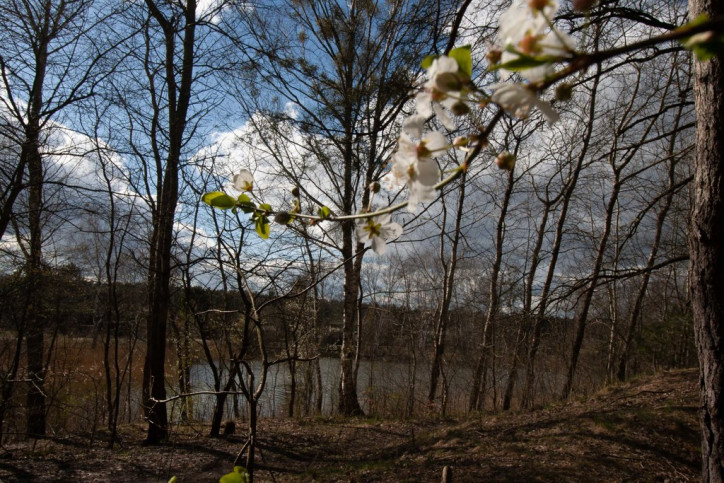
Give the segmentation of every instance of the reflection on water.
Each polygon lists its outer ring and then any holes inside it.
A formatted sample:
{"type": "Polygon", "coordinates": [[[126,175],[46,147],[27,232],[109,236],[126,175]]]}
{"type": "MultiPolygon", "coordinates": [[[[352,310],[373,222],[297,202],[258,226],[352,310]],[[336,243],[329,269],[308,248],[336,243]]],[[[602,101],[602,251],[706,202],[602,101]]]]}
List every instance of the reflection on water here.
{"type": "MultiPolygon", "coordinates": [[[[361,361],[358,374],[358,396],[361,407],[367,414],[404,415],[411,400],[417,407],[423,403],[427,395],[429,380],[428,367],[419,367],[414,371],[411,363],[399,362],[361,361]]],[[[259,403],[259,414],[264,417],[283,416],[287,414],[287,406],[290,394],[291,379],[288,364],[278,364],[269,368],[265,390],[259,403]]],[[[336,405],[339,380],[339,358],[321,358],[319,362],[322,381],[322,414],[331,415],[336,405]]],[[[464,410],[471,374],[469,369],[447,367],[446,378],[449,386],[448,409],[452,411],[464,410]]],[[[209,391],[214,389],[212,372],[207,364],[197,364],[191,367],[191,382],[193,391],[209,391]]],[[[216,397],[213,395],[201,395],[193,399],[193,419],[201,421],[211,421],[216,397]]],[[[227,398],[224,417],[246,419],[247,405],[242,395],[227,398]]],[[[310,363],[297,363],[297,401],[301,400],[305,389],[304,374],[310,363]]],[[[259,378],[261,364],[257,361],[249,363],[255,378],[259,378]]],[[[178,403],[172,408],[173,414],[178,414],[178,403]]],[[[226,381],[226,371],[222,376],[222,381],[226,381]]]]}

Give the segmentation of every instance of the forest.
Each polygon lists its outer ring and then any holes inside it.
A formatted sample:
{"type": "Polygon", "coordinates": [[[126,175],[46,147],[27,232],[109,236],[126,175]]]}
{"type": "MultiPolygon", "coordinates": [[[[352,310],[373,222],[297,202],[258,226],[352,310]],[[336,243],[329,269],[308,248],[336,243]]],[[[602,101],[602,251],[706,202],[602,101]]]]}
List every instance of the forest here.
{"type": "Polygon", "coordinates": [[[719,300],[722,290],[719,215],[715,172],[718,132],[716,109],[722,101],[721,54],[702,62],[700,46],[721,48],[722,10],[711,2],[607,0],[593,1],[425,0],[4,0],[0,10],[0,444],[78,433],[113,447],[122,443],[123,425],[143,424],[149,446],[173,441],[176,426],[203,422],[205,435],[218,439],[244,425],[245,437],[238,459],[253,477],[260,418],[327,417],[409,420],[529,410],[595,393],[604,386],[671,369],[701,367],[704,481],[722,481],[724,438],[717,439],[723,378],[719,300]],[[520,47],[505,47],[504,22],[528,8],[537,32],[520,34],[520,47]],[[707,82],[718,87],[719,101],[703,100],[707,82]],[[435,87],[435,75],[447,82],[454,96],[435,87]],[[400,168],[409,147],[418,161],[400,168]],[[696,240],[714,247],[708,260],[696,240]],[[691,22],[703,10],[713,19],[691,22]],[[506,81],[526,94],[499,86],[506,81]],[[452,72],[441,66],[453,58],[452,72]]]}

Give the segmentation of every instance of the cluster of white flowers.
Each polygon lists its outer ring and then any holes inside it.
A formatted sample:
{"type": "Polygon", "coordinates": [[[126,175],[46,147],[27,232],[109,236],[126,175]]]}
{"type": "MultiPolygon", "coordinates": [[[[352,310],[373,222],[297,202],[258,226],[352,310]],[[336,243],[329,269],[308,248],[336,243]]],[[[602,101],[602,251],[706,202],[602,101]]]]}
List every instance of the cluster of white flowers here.
{"type": "MultiPolygon", "coordinates": [[[[427,69],[427,80],[416,97],[417,112],[403,120],[403,132],[398,142],[398,147],[390,162],[390,170],[387,176],[387,183],[394,186],[406,185],[408,189],[408,210],[414,213],[419,204],[432,201],[436,198],[435,186],[441,181],[441,171],[435,158],[443,154],[452,146],[442,132],[438,131],[425,132],[425,124],[432,116],[436,116],[444,127],[451,131],[457,127],[451,115],[467,114],[468,110],[466,99],[470,78],[462,70],[457,60],[448,56],[441,56],[432,60],[427,69]]],[[[386,242],[396,239],[402,234],[402,228],[399,224],[392,222],[389,214],[358,220],[356,232],[357,241],[361,243],[370,243],[371,247],[379,256],[386,252],[386,242]]]]}
{"type": "MultiPolygon", "coordinates": [[[[546,57],[557,59],[566,57],[575,50],[575,44],[569,36],[556,28],[552,23],[552,19],[558,9],[558,2],[554,0],[533,0],[525,2],[517,0],[511,6],[501,17],[497,38],[504,50],[501,57],[501,63],[504,64],[521,58],[521,56],[546,57]]],[[[524,78],[534,82],[544,79],[553,72],[551,62],[526,69],[520,72],[524,78]]],[[[504,68],[501,72],[504,80],[511,74],[504,68]]]]}
{"type": "Polygon", "coordinates": [[[444,134],[439,131],[425,132],[425,124],[432,116],[436,116],[443,126],[449,130],[453,130],[457,127],[451,115],[465,114],[469,109],[466,104],[470,81],[469,75],[463,72],[457,60],[448,56],[441,56],[432,60],[427,69],[427,80],[416,97],[417,112],[403,120],[403,132],[398,142],[398,148],[391,160],[388,183],[397,186],[406,185],[409,191],[408,208],[411,212],[415,212],[419,204],[435,200],[435,185],[440,182],[441,172],[435,158],[445,153],[451,146],[444,134]]]}
{"type": "MultiPolygon", "coordinates": [[[[387,176],[387,184],[395,186],[407,185],[408,191],[408,200],[407,204],[409,211],[415,212],[419,204],[433,201],[436,197],[435,186],[441,181],[441,171],[435,158],[443,154],[452,146],[442,132],[438,131],[425,132],[425,122],[435,115],[446,129],[453,130],[457,127],[451,115],[467,114],[468,108],[466,103],[470,80],[469,75],[462,70],[457,60],[448,56],[441,56],[433,59],[427,69],[427,80],[416,97],[417,112],[403,120],[403,132],[398,141],[398,147],[390,162],[390,170],[387,176]]],[[[402,234],[402,228],[399,224],[392,222],[389,214],[358,220],[356,232],[357,241],[361,243],[370,243],[371,247],[379,256],[386,252],[386,242],[396,239],[402,234]]]]}
{"type": "MultiPolygon", "coordinates": [[[[544,82],[554,74],[556,63],[570,59],[575,53],[575,43],[572,38],[555,27],[552,20],[559,7],[557,0],[514,0],[510,8],[501,15],[497,37],[502,50],[493,49],[488,55],[488,59],[499,67],[502,80],[508,80],[513,72],[517,72],[521,77],[532,83],[544,82]]],[[[501,83],[493,86],[491,101],[501,106],[506,112],[517,117],[526,118],[534,107],[539,109],[549,122],[553,123],[558,119],[558,115],[549,103],[540,99],[535,91],[529,84],[517,83],[501,83]]]]}
{"type": "MultiPolygon", "coordinates": [[[[435,158],[445,153],[451,148],[466,150],[475,143],[485,142],[474,136],[458,138],[451,144],[439,130],[426,131],[425,125],[434,116],[449,132],[458,128],[454,117],[469,113],[472,105],[482,107],[491,102],[498,105],[509,114],[521,118],[527,118],[534,108],[538,109],[550,123],[556,122],[559,116],[550,103],[539,99],[538,91],[552,79],[557,64],[575,57],[575,45],[572,39],[554,26],[552,20],[558,9],[558,0],[513,0],[511,7],[501,16],[497,38],[499,46],[491,49],[487,57],[491,65],[490,70],[499,70],[501,82],[489,86],[489,94],[476,88],[471,82],[472,64],[469,47],[455,48],[447,55],[428,57],[423,63],[428,78],[416,96],[416,112],[403,121],[401,134],[386,177],[387,184],[397,187],[405,185],[408,189],[408,210],[415,212],[419,204],[433,201],[436,197],[436,187],[441,181],[441,171],[435,158]],[[514,83],[513,73],[519,74],[523,81],[514,83]]],[[[386,252],[386,243],[399,237],[403,231],[399,224],[392,222],[389,214],[357,219],[356,236],[358,243],[368,243],[378,256],[386,252]]],[[[234,187],[241,192],[253,190],[253,178],[247,169],[233,176],[234,187]]],[[[494,160],[498,168],[510,171],[515,167],[515,156],[505,151],[494,160]]],[[[372,213],[372,201],[364,212],[372,213]]],[[[229,200],[224,199],[217,202],[219,206],[229,200]]]]}
{"type": "MultiPolygon", "coordinates": [[[[549,122],[554,123],[559,116],[549,103],[540,99],[535,86],[529,85],[550,79],[558,62],[569,59],[575,52],[574,40],[553,26],[552,19],[558,9],[558,0],[514,0],[510,8],[501,16],[497,38],[502,50],[495,49],[497,54],[489,55],[494,68],[499,69],[501,80],[508,81],[490,86],[492,93],[489,97],[474,87],[471,82],[471,61],[463,48],[427,61],[427,80],[416,97],[416,113],[403,120],[403,132],[398,142],[398,148],[392,158],[387,182],[395,186],[406,185],[409,191],[408,209],[414,212],[419,204],[435,199],[435,186],[440,182],[441,174],[435,158],[453,147],[440,131],[424,132],[424,124],[434,116],[450,132],[457,127],[453,116],[467,114],[473,104],[484,105],[492,101],[514,117],[527,118],[532,110],[537,107],[549,122]],[[513,71],[519,73],[526,83],[510,82],[513,71]]],[[[512,163],[503,163],[506,169],[512,169],[512,163]]]]}
{"type": "MultiPolygon", "coordinates": [[[[428,78],[416,96],[416,112],[403,121],[401,135],[386,178],[395,187],[406,185],[409,191],[407,205],[411,212],[415,212],[419,204],[432,201],[436,198],[436,189],[449,182],[466,169],[469,161],[487,144],[485,137],[492,126],[470,136],[459,136],[450,143],[441,131],[425,131],[425,124],[434,117],[450,132],[458,127],[453,117],[468,114],[473,106],[483,108],[492,102],[514,117],[527,118],[536,107],[551,124],[558,120],[558,114],[549,103],[539,98],[540,91],[577,70],[584,69],[587,64],[573,62],[577,57],[576,46],[572,38],[555,27],[553,19],[559,7],[558,0],[512,0],[511,6],[500,18],[497,40],[498,45],[488,52],[489,70],[500,72],[500,81],[481,91],[472,82],[472,60],[469,46],[452,49],[448,55],[430,56],[423,61],[428,78]],[[474,153],[459,166],[455,175],[441,182],[441,171],[435,159],[452,148],[474,153]],[[556,65],[570,61],[572,69],[556,72],[556,65]],[[521,83],[512,78],[514,73],[520,76],[521,83]]],[[[269,215],[274,214],[276,223],[288,224],[298,218],[311,219],[310,223],[331,218],[329,207],[321,206],[317,217],[302,214],[298,188],[293,188],[294,206],[290,212],[276,211],[266,203],[257,204],[246,194],[254,189],[253,175],[248,169],[242,169],[232,177],[233,188],[242,193],[236,198],[220,191],[205,193],[201,200],[214,208],[238,210],[249,213],[261,238],[269,237],[269,215]]],[[[386,253],[386,244],[400,236],[404,231],[399,224],[391,221],[390,212],[398,208],[394,207],[375,213],[372,209],[372,195],[369,204],[357,218],[356,237],[358,243],[367,244],[379,255],[386,253]]],[[[722,35],[712,30],[681,38],[684,47],[693,51],[700,61],[706,61],[721,51],[722,35]]],[[[501,170],[512,171],[516,163],[515,155],[505,151],[498,154],[494,162],[501,170]]],[[[573,10],[585,12],[597,5],[597,0],[573,0],[573,10]]],[[[570,98],[570,86],[560,83],[556,90],[556,97],[562,101],[570,98]]],[[[705,21],[706,17],[700,17],[677,29],[680,33],[705,21]]],[[[380,183],[370,185],[373,194],[379,190],[380,183]]],[[[346,216],[337,219],[350,219],[346,216]]]]}
{"type": "Polygon", "coordinates": [[[454,130],[457,126],[446,110],[448,109],[455,114],[461,114],[467,112],[465,88],[470,80],[460,72],[460,67],[456,59],[446,56],[442,56],[433,60],[427,71],[428,80],[416,97],[417,113],[413,118],[426,120],[434,114],[447,130],[454,130]]]}

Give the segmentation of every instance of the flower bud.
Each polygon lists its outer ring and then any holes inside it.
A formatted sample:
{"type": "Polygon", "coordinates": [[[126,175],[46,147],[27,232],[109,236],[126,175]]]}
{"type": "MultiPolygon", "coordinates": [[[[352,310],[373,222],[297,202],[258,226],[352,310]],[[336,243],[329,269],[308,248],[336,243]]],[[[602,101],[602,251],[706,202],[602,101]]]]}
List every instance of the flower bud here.
{"type": "Polygon", "coordinates": [[[529,5],[529,7],[533,10],[541,11],[542,10],[547,6],[549,5],[550,1],[551,0],[530,0],[529,5]]]}
{"type": "Polygon", "coordinates": [[[460,91],[463,87],[462,82],[459,76],[453,73],[449,72],[444,72],[437,75],[434,80],[435,86],[439,91],[444,92],[460,91]]]}
{"type": "Polygon", "coordinates": [[[454,147],[463,147],[467,146],[469,141],[467,137],[463,136],[459,136],[454,139],[452,143],[454,147]]]}
{"type": "Polygon", "coordinates": [[[496,156],[495,163],[498,168],[503,170],[510,171],[514,168],[516,160],[515,156],[509,152],[505,151],[496,156]]]}
{"type": "Polygon", "coordinates": [[[468,145],[480,145],[482,149],[483,148],[487,147],[489,143],[488,139],[476,134],[471,134],[469,135],[468,136],[468,145]]]}
{"type": "Polygon", "coordinates": [[[555,94],[555,99],[564,102],[570,100],[572,96],[573,87],[569,84],[563,83],[556,87],[555,94]]]}
{"type": "Polygon", "coordinates": [[[502,52],[499,48],[495,47],[492,47],[487,53],[485,57],[491,65],[495,65],[499,63],[502,57],[502,52]]]}
{"type": "Polygon", "coordinates": [[[471,111],[469,107],[466,103],[462,102],[457,102],[451,106],[450,109],[453,114],[458,116],[462,116],[467,114],[471,111]]]}
{"type": "Polygon", "coordinates": [[[526,54],[532,55],[540,52],[541,48],[538,43],[541,38],[537,35],[531,35],[533,34],[524,36],[519,43],[519,47],[520,51],[526,54]]]}
{"type": "Polygon", "coordinates": [[[293,218],[293,217],[290,213],[286,212],[280,212],[275,215],[274,221],[277,223],[285,225],[291,222],[293,218]]]}
{"type": "Polygon", "coordinates": [[[582,12],[586,12],[592,9],[598,2],[598,0],[573,0],[572,5],[574,11],[582,12]]]}

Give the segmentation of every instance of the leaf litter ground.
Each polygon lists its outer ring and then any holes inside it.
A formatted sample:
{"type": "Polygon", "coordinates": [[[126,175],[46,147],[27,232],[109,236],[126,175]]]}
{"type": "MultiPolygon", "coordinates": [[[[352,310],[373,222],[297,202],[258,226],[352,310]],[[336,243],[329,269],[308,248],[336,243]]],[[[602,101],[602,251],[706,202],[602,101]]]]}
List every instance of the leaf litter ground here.
{"type": "MultiPolygon", "coordinates": [[[[440,481],[444,466],[452,467],[454,482],[501,481],[698,481],[700,461],[697,370],[670,371],[608,388],[584,400],[577,400],[536,410],[479,415],[457,419],[380,420],[327,418],[260,420],[256,481],[385,482],[440,481]]],[[[178,482],[212,482],[230,470],[245,438],[238,434],[225,439],[205,438],[205,426],[176,427],[170,441],[160,446],[143,446],[143,426],[122,427],[123,444],[109,450],[100,433],[92,443],[86,434],[7,444],[0,448],[0,481],[117,481],[166,481],[175,474],[178,482]]]]}

